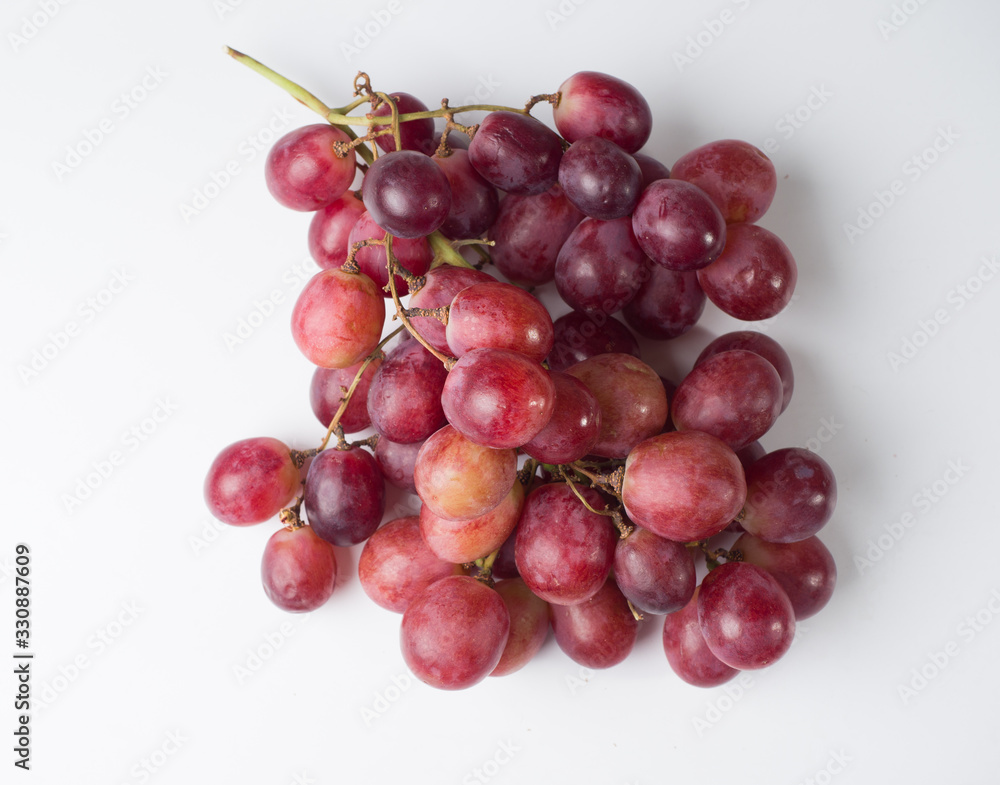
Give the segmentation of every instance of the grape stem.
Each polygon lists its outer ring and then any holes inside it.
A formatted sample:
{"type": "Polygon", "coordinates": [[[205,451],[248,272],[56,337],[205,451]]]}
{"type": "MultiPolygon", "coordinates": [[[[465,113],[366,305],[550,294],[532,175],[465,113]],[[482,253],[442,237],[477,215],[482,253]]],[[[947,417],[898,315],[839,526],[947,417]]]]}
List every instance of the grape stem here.
{"type": "Polygon", "coordinates": [[[596,514],[611,518],[613,523],[619,532],[620,539],[625,539],[631,534],[635,527],[630,522],[628,524],[618,509],[612,509],[598,510],[590,505],[580,492],[576,485],[570,477],[564,466],[560,465],[558,469],[561,476],[584,506],[588,510],[596,514]]]}

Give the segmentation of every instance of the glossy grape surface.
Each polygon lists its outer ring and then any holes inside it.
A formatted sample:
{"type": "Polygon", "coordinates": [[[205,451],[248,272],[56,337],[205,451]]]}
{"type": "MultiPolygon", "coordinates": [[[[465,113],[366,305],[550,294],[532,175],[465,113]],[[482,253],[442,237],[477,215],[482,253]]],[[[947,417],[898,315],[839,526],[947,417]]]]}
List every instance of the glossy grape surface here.
{"type": "Polygon", "coordinates": [[[482,237],[493,224],[499,211],[499,199],[496,189],[478,174],[470,162],[468,151],[458,149],[452,151],[451,155],[443,158],[436,155],[432,158],[444,172],[448,180],[452,195],[452,204],[448,216],[440,228],[441,233],[452,239],[465,239],[482,237]]]}
{"type": "Polygon", "coordinates": [[[673,270],[690,271],[705,267],[717,259],[725,247],[727,232],[724,217],[705,193],[695,186],[680,180],[668,179],[655,181],[643,191],[632,217],[632,227],[638,243],[647,256],[655,262],[673,270]]]}
{"type": "Polygon", "coordinates": [[[552,348],[554,340],[553,322],[544,305],[533,295],[514,285],[497,281],[490,281],[472,285],[456,294],[450,306],[446,337],[453,356],[460,358],[469,351],[484,348],[505,349],[519,353],[539,363],[545,359],[552,348]]]}
{"type": "Polygon", "coordinates": [[[732,548],[740,551],[745,562],[765,569],[777,580],[790,599],[797,622],[817,614],[829,601],[837,583],[837,569],[832,555],[816,535],[793,543],[770,543],[746,533],[738,538],[732,548]]]}
{"type": "Polygon", "coordinates": [[[547,425],[522,447],[523,452],[543,463],[556,464],[565,464],[581,459],[592,451],[600,434],[601,420],[600,406],[594,394],[578,379],[565,373],[552,371],[549,375],[554,385],[555,393],[552,416],[547,425]]]}
{"type": "Polygon", "coordinates": [[[318,210],[310,223],[307,238],[308,247],[311,255],[321,269],[340,267],[346,260],[350,246],[348,240],[351,231],[357,221],[365,211],[364,203],[352,192],[348,192],[333,202],[318,210]]]}
{"type": "Polygon", "coordinates": [[[361,543],[374,533],[381,522],[385,509],[385,487],[383,477],[372,455],[360,447],[347,450],[327,449],[314,458],[307,474],[304,498],[304,508],[309,524],[320,537],[338,546],[347,546],[361,543]]]}
{"type": "Polygon", "coordinates": [[[819,456],[804,448],[783,448],[767,454],[755,462],[747,471],[747,501],[742,525],[745,530],[762,539],[773,542],[789,543],[805,539],[817,533],[830,519],[836,506],[837,488],[835,477],[829,464],[819,456]]]}
{"type": "Polygon", "coordinates": [[[519,482],[515,482],[506,497],[495,507],[483,515],[468,520],[454,521],[437,516],[426,504],[422,506],[419,517],[421,534],[428,547],[440,558],[456,564],[468,563],[487,556],[501,547],[517,525],[525,499],[523,487],[519,482]]]}
{"type": "Polygon", "coordinates": [[[271,535],[265,546],[261,566],[261,578],[266,596],[278,607],[291,612],[309,612],[323,605],[331,596],[336,586],[337,564],[333,545],[319,537],[308,525],[293,529],[283,527],[271,535]]]}
{"type": "Polygon", "coordinates": [[[367,394],[367,410],[372,425],[379,434],[394,442],[405,444],[423,441],[445,424],[445,414],[440,400],[448,374],[440,360],[425,349],[419,342],[411,340],[400,344],[389,353],[374,375],[367,394]]]}
{"type": "Polygon", "coordinates": [[[350,142],[345,132],[326,123],[308,125],[290,132],[278,140],[270,150],[264,165],[267,188],[279,203],[294,210],[311,211],[324,207],[341,197],[354,180],[356,155],[353,150],[341,159],[334,151],[334,142],[350,142]]]}
{"type": "MultiPolygon", "coordinates": [[[[497,280],[488,274],[475,269],[444,265],[429,271],[425,278],[426,282],[419,290],[411,294],[409,305],[413,308],[433,309],[449,305],[460,291],[476,283],[489,282],[497,280]]],[[[451,351],[446,338],[446,326],[438,318],[413,316],[410,322],[421,336],[438,351],[450,355],[451,351]]]]}
{"type": "Polygon", "coordinates": [[[662,641],[667,659],[674,672],[683,680],[689,684],[700,687],[715,687],[727,682],[737,675],[740,671],[725,664],[712,653],[704,639],[698,619],[698,588],[696,588],[693,597],[683,609],[667,615],[664,620],[662,641]]]}
{"type": "MultiPolygon", "coordinates": [[[[310,403],[315,416],[324,427],[328,427],[342,403],[344,395],[360,369],[363,361],[343,369],[333,369],[317,368],[314,372],[310,387],[310,403]]],[[[371,423],[366,404],[369,388],[376,372],[382,363],[381,359],[376,358],[365,369],[339,422],[346,434],[354,433],[370,427],[371,423]]]]}
{"type": "Polygon", "coordinates": [[[209,469],[204,485],[204,497],[209,510],[217,519],[232,525],[243,526],[263,522],[278,514],[291,500],[300,487],[300,474],[293,462],[288,447],[279,440],[267,437],[244,439],[229,445],[218,454],[209,469]]]}
{"type": "Polygon", "coordinates": [[[611,353],[629,354],[639,359],[640,354],[639,347],[634,336],[620,321],[603,313],[587,314],[577,311],[570,311],[554,321],[554,345],[549,357],[549,369],[562,371],[577,363],[596,355],[611,353]]]}
{"type": "Polygon", "coordinates": [[[587,136],[576,141],[563,155],[559,169],[559,183],[570,202],[587,216],[603,220],[611,220],[628,216],[636,206],[642,189],[642,172],[636,160],[613,142],[598,136],[587,136]]]}
{"type": "Polygon", "coordinates": [[[500,660],[489,676],[504,676],[522,669],[541,648],[547,638],[549,627],[549,605],[532,593],[520,578],[498,581],[494,588],[503,600],[509,613],[511,625],[507,642],[500,660]]]}
{"type": "MultiPolygon", "coordinates": [[[[395,238],[392,243],[392,253],[405,270],[415,276],[424,275],[429,269],[433,259],[433,253],[426,239],[421,237],[411,239],[395,238]]],[[[391,298],[391,291],[387,289],[388,279],[388,259],[386,246],[381,245],[370,245],[359,248],[354,257],[360,271],[373,280],[384,298],[391,298]]],[[[366,212],[360,216],[350,231],[348,238],[348,248],[353,247],[356,243],[372,239],[383,240],[386,232],[377,224],[371,214],[366,212]]],[[[408,285],[403,277],[395,275],[395,283],[397,294],[401,297],[409,293],[408,285]]]]}
{"type": "Polygon", "coordinates": [[[571,143],[584,137],[594,135],[608,139],[629,153],[636,153],[648,139],[652,128],[652,114],[648,103],[637,89],[625,81],[606,74],[592,71],[581,71],[566,79],[560,86],[561,99],[553,111],[554,121],[560,134],[571,143]]]}
{"type": "Polygon", "coordinates": [[[426,155],[412,149],[384,154],[370,165],[363,182],[362,193],[368,211],[379,226],[396,237],[413,238],[426,236],[440,227],[448,216],[452,203],[452,196],[448,180],[442,170],[426,155]]]}
{"type": "MultiPolygon", "coordinates": [[[[400,133],[401,149],[421,152],[428,156],[432,155],[436,147],[434,121],[429,117],[400,123],[400,133]]],[[[428,111],[427,105],[411,94],[404,92],[395,92],[388,95],[395,100],[398,115],[428,111]]],[[[397,150],[393,134],[384,134],[376,137],[376,143],[385,153],[397,150]]],[[[378,117],[389,117],[393,112],[388,103],[382,102],[372,114],[378,117]]],[[[386,125],[381,128],[389,128],[392,126],[386,125]]]]}
{"type": "Polygon", "coordinates": [[[683,608],[690,600],[696,587],[695,564],[691,553],[683,544],[661,537],[642,527],[637,527],[628,537],[617,541],[613,566],[615,579],[621,591],[639,611],[655,614],[670,614],[683,608]]]}
{"type": "Polygon", "coordinates": [[[558,135],[532,116],[506,111],[495,111],[484,117],[469,146],[469,160],[482,177],[497,188],[510,194],[531,195],[545,192],[557,182],[559,163],[562,156],[562,145],[558,135]]]}
{"type": "Polygon", "coordinates": [[[560,648],[575,662],[588,668],[599,669],[607,668],[622,662],[632,651],[638,636],[639,623],[634,617],[626,599],[613,580],[608,580],[593,596],[583,602],[570,606],[550,605],[550,616],[555,639],[560,648]]]}
{"type": "Polygon", "coordinates": [[[777,185],[777,178],[773,163],[762,151],[747,142],[729,139],[705,144],[680,157],[673,166],[672,178],[689,182],[704,190],[721,211],[727,223],[754,223],[766,212],[774,197],[777,185]]]}
{"type": "Polygon", "coordinates": [[[713,340],[701,353],[695,361],[695,366],[714,355],[726,351],[740,349],[754,352],[770,362],[778,373],[782,383],[782,397],[781,412],[785,410],[790,402],[794,387],[794,377],[792,365],[787,352],[771,337],[756,331],[745,330],[726,333],[713,340]]]}
{"type": "Polygon", "coordinates": [[[683,272],[671,270],[659,265],[650,265],[647,278],[639,287],[635,297],[623,308],[623,315],[626,321],[639,335],[658,340],[665,340],[678,337],[692,328],[704,311],[706,297],[700,286],[695,272],[683,272]]]}

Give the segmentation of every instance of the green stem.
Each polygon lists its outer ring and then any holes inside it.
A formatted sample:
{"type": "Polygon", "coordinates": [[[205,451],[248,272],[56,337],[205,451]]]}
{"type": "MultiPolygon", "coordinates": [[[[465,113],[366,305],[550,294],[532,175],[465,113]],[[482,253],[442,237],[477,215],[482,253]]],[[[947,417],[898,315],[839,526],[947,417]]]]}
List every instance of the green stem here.
{"type": "MultiPolygon", "coordinates": [[[[470,268],[474,269],[474,265],[465,260],[448,239],[443,236],[438,230],[429,235],[427,238],[435,256],[435,263],[439,259],[444,263],[454,266],[470,268]]],[[[440,266],[438,263],[431,266],[440,266]]]]}
{"type": "Polygon", "coordinates": [[[234,59],[258,73],[281,88],[298,101],[313,111],[324,116],[328,115],[332,112],[322,101],[299,85],[282,76],[253,58],[229,47],[225,47],[225,52],[234,59]]]}

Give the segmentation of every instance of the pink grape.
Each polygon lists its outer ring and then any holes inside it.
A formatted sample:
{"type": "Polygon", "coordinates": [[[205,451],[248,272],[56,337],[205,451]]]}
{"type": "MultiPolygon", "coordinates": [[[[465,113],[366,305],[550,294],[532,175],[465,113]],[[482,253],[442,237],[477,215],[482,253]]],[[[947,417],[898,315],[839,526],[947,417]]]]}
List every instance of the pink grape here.
{"type": "Polygon", "coordinates": [[[403,613],[416,596],[434,582],[448,576],[463,574],[460,566],[441,559],[431,551],[421,537],[418,518],[411,516],[390,521],[374,532],[364,545],[358,561],[359,581],[366,595],[381,607],[394,612],[403,613]]]}
{"type": "Polygon", "coordinates": [[[495,281],[472,284],[457,293],[450,305],[446,336],[452,355],[460,358],[471,350],[486,348],[512,350],[540,363],[547,357],[554,343],[553,322],[544,305],[533,295],[511,284],[495,281]]]}
{"type": "Polygon", "coordinates": [[[583,382],[597,399],[601,412],[601,427],[597,442],[592,449],[593,454],[604,457],[623,458],[638,444],[647,438],[661,432],[667,419],[668,403],[664,387],[655,371],[639,359],[627,354],[600,354],[569,367],[565,372],[583,382]]]}
{"type": "MultiPolygon", "coordinates": [[[[449,306],[456,295],[465,288],[477,283],[497,281],[488,274],[475,269],[443,265],[429,271],[425,277],[425,285],[411,294],[409,305],[412,308],[434,309],[445,306],[449,306]]],[[[438,351],[450,355],[451,351],[446,338],[446,326],[438,318],[413,316],[410,323],[426,341],[438,351]]]]}
{"type": "Polygon", "coordinates": [[[728,139],[707,143],[681,156],[673,166],[672,178],[689,182],[701,188],[712,200],[721,211],[727,223],[754,223],[765,213],[774,197],[777,185],[777,178],[773,163],[762,151],[747,142],[728,139]]]}
{"type": "Polygon", "coordinates": [[[689,684],[700,687],[715,687],[727,682],[737,675],[740,671],[725,664],[712,653],[704,639],[698,619],[698,586],[691,599],[683,609],[666,615],[663,630],[663,645],[667,659],[673,671],[683,680],[689,684]]]}
{"type": "Polygon", "coordinates": [[[652,115],[648,103],[638,90],[630,84],[613,76],[593,71],[581,71],[568,78],[559,86],[560,100],[553,110],[554,121],[560,134],[571,143],[584,137],[594,135],[610,140],[629,153],[636,153],[648,139],[652,129],[652,115]]]}
{"type": "Polygon", "coordinates": [[[497,450],[477,444],[464,436],[451,425],[446,425],[427,439],[417,456],[414,472],[415,487],[420,498],[436,515],[453,520],[467,520],[485,514],[497,506],[509,493],[516,480],[517,466],[516,452],[512,449],[497,450]]]}
{"type": "Polygon", "coordinates": [[[283,527],[270,536],[265,546],[261,567],[261,576],[265,594],[278,607],[290,612],[309,612],[323,605],[331,596],[336,586],[337,564],[333,545],[322,539],[307,525],[292,529],[283,527]]]}
{"type": "MultiPolygon", "coordinates": [[[[568,485],[559,483],[540,486],[528,495],[521,515],[515,547],[515,556],[518,572],[533,593],[552,604],[570,605],[582,602],[595,594],[606,581],[614,559],[616,532],[609,518],[587,509],[568,485]]],[[[578,487],[579,491],[593,509],[603,511],[605,504],[599,493],[590,488],[578,487]]]]}
{"type": "Polygon", "coordinates": [[[265,162],[265,177],[267,188],[279,203],[294,210],[313,211],[332,203],[344,194],[354,180],[356,155],[352,149],[345,157],[338,157],[334,149],[334,143],[351,141],[343,131],[327,123],[318,123],[297,129],[280,138],[271,149],[265,162]]]}
{"type": "Polygon", "coordinates": [[[242,526],[263,522],[275,516],[289,503],[300,487],[300,472],[292,460],[289,448],[279,440],[265,437],[242,440],[231,444],[220,452],[209,469],[204,485],[204,497],[209,510],[218,519],[231,525],[242,526]]]}
{"type": "Polygon", "coordinates": [[[560,248],[578,223],[585,217],[567,198],[561,187],[557,183],[543,193],[530,196],[508,195],[502,202],[489,236],[496,244],[491,250],[492,262],[501,273],[513,283],[530,286],[541,285],[554,279],[556,261],[560,248]]]}
{"type": "Polygon", "coordinates": [[[621,662],[631,653],[638,636],[639,623],[634,617],[626,599],[613,580],[608,580],[593,596],[583,602],[570,606],[550,605],[550,616],[555,639],[560,648],[576,663],[592,669],[608,668],[621,662]]]}
{"type": "Polygon", "coordinates": [[[726,665],[742,670],[758,669],[772,664],[787,652],[794,638],[795,620],[791,602],[775,578],[762,568],[744,562],[729,562],[714,569],[703,579],[698,599],[698,617],[702,633],[711,652],[726,665]]]}
{"type": "Polygon", "coordinates": [[[727,230],[725,248],[720,256],[710,265],[698,271],[699,282],[709,299],[727,314],[745,321],[757,321],[770,318],[780,313],[792,299],[797,279],[797,266],[788,248],[776,235],[760,226],[749,224],[734,224],[727,230]]]}
{"type": "Polygon", "coordinates": [[[507,496],[495,507],[485,514],[469,520],[453,521],[435,515],[427,505],[422,506],[419,517],[421,534],[427,546],[440,558],[453,563],[464,564],[487,556],[501,547],[516,526],[522,510],[525,496],[523,487],[519,482],[515,482],[507,496]]]}
{"type": "MultiPolygon", "coordinates": [[[[324,427],[328,427],[342,403],[345,393],[349,388],[361,367],[363,361],[343,369],[318,368],[314,371],[310,387],[310,403],[315,416],[324,427]]],[[[345,433],[349,434],[364,430],[371,425],[366,403],[370,385],[375,374],[383,360],[376,357],[365,369],[339,422],[345,433]]]]}
{"type": "Polygon", "coordinates": [[[530,116],[508,111],[493,111],[483,119],[469,146],[469,160],[483,178],[497,188],[511,194],[531,195],[541,193],[552,187],[557,182],[559,163],[563,152],[560,137],[538,120],[530,116]]]}
{"type": "Polygon", "coordinates": [[[696,365],[678,387],[672,405],[672,420],[678,431],[693,430],[706,432],[723,440],[735,451],[747,446],[758,439],[770,429],[780,415],[783,392],[781,380],[773,365],[758,354],[744,350],[730,350],[713,356],[696,365]]]}
{"type": "Polygon", "coordinates": [[[444,578],[430,585],[411,602],[403,614],[400,637],[403,660],[418,679],[440,689],[465,689],[484,679],[499,663],[510,631],[510,617],[503,600],[497,592],[468,576],[457,575],[444,578]]]}
{"type": "Polygon", "coordinates": [[[498,449],[519,447],[532,439],[547,425],[553,414],[555,399],[555,387],[547,371],[538,363],[522,354],[502,349],[483,348],[465,352],[447,375],[441,394],[441,404],[449,424],[475,443],[498,449]]]}
{"type": "Polygon", "coordinates": [[[746,499],[746,483],[741,465],[735,454],[725,443],[713,436],[697,431],[674,431],[651,437],[634,448],[626,460],[622,496],[623,505],[629,517],[637,524],[663,537],[680,542],[689,542],[707,538],[721,531],[738,515],[746,499]]]}
{"type": "Polygon", "coordinates": [[[500,660],[489,676],[504,676],[517,671],[524,667],[541,648],[548,636],[549,624],[549,605],[533,594],[520,577],[497,582],[494,588],[503,600],[510,616],[510,632],[500,660]]]}
{"type": "Polygon", "coordinates": [[[346,260],[350,249],[348,240],[351,230],[359,218],[366,211],[363,202],[352,192],[348,192],[333,202],[318,210],[310,223],[307,240],[310,253],[320,268],[327,269],[342,266],[346,260]]]}
{"type": "Polygon", "coordinates": [[[292,315],[292,335],[296,344],[310,362],[323,368],[346,368],[359,362],[372,353],[380,339],[385,319],[385,302],[373,281],[365,275],[345,272],[339,269],[328,269],[317,273],[306,283],[295,304],[292,315]]]}

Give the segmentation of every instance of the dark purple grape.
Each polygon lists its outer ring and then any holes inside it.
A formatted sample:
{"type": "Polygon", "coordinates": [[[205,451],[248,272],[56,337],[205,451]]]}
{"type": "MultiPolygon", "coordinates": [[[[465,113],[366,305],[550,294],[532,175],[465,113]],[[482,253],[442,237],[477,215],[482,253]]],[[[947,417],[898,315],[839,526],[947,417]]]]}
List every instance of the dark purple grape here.
{"type": "MultiPolygon", "coordinates": [[[[424,118],[400,123],[400,139],[403,150],[417,151],[428,156],[432,155],[436,147],[434,123],[433,118],[424,118]]],[[[421,101],[409,93],[395,92],[389,94],[395,101],[399,115],[428,111],[428,107],[421,101]]],[[[376,142],[383,151],[388,152],[396,151],[395,137],[391,134],[376,136],[376,142]]],[[[393,112],[388,103],[382,102],[372,114],[378,117],[389,117],[393,112]]],[[[391,128],[391,125],[383,125],[383,129],[391,128]]]]}
{"type": "Polygon", "coordinates": [[[323,605],[332,594],[336,586],[337,564],[333,545],[319,537],[310,526],[306,525],[292,529],[284,527],[272,534],[265,546],[261,566],[261,577],[266,596],[278,607],[290,612],[309,612],[323,605]]]}
{"type": "Polygon", "coordinates": [[[634,153],[633,157],[638,164],[642,174],[642,183],[641,187],[643,191],[653,182],[657,180],[670,178],[670,171],[668,167],[659,161],[643,153],[634,153]]]}
{"type": "Polygon", "coordinates": [[[701,188],[721,211],[727,223],[755,223],[766,211],[775,195],[777,180],[774,165],[762,151],[747,142],[728,139],[709,143],[689,152],[678,159],[673,168],[673,178],[689,182],[701,188]]]}
{"type": "Polygon", "coordinates": [[[354,180],[356,155],[353,150],[343,157],[338,157],[333,146],[338,142],[349,143],[350,139],[342,130],[326,123],[320,123],[299,128],[280,138],[271,149],[265,163],[265,179],[269,191],[279,203],[294,210],[305,211],[317,210],[333,202],[342,196],[354,180]]]}
{"type": "MultiPolygon", "coordinates": [[[[413,239],[395,238],[392,244],[392,253],[402,266],[412,275],[421,276],[428,271],[433,260],[433,253],[427,240],[421,236],[413,239]]],[[[391,291],[387,289],[388,279],[388,262],[387,249],[381,245],[372,245],[359,248],[354,258],[361,272],[371,278],[385,298],[391,298],[391,291]]],[[[348,236],[348,248],[353,247],[356,243],[371,239],[383,240],[386,231],[378,226],[371,214],[366,212],[359,217],[348,236]]],[[[409,293],[408,285],[402,277],[395,275],[395,283],[397,294],[401,297],[409,293]]]]}
{"type": "Polygon", "coordinates": [[[725,249],[713,263],[698,272],[699,282],[710,300],[727,314],[745,321],[758,321],[776,316],[791,300],[797,280],[797,266],[787,246],[775,235],[762,227],[750,224],[733,224],[727,230],[725,249]]]}
{"type": "Polygon", "coordinates": [[[400,637],[403,657],[407,665],[418,679],[439,689],[465,689],[484,679],[499,663],[510,631],[510,617],[503,600],[497,592],[469,576],[459,575],[444,578],[430,585],[410,603],[403,615],[400,637]]]}
{"type": "Polygon", "coordinates": [[[291,500],[300,487],[300,474],[291,457],[289,448],[279,440],[267,437],[260,437],[241,440],[230,445],[220,452],[209,469],[204,485],[204,498],[209,509],[216,518],[231,525],[242,526],[263,522],[278,514],[291,500]]]}
{"type": "Polygon", "coordinates": [[[433,159],[447,176],[452,194],[452,204],[447,218],[440,228],[441,233],[452,239],[481,238],[493,224],[499,211],[499,199],[496,189],[479,175],[470,163],[468,151],[459,149],[452,151],[451,155],[443,158],[434,154],[433,159]]]}
{"type": "Polygon", "coordinates": [[[695,272],[683,272],[671,270],[659,265],[649,265],[648,277],[639,287],[636,296],[623,308],[623,315],[626,321],[640,336],[660,340],[672,339],[686,333],[698,321],[705,307],[706,297],[700,286],[695,272]]]}
{"type": "Polygon", "coordinates": [[[695,366],[714,355],[726,351],[740,349],[754,352],[770,362],[778,373],[782,384],[782,412],[786,409],[790,401],[794,387],[794,378],[792,366],[789,356],[777,341],[762,333],[747,330],[727,333],[713,340],[701,353],[695,361],[695,366]]]}
{"type": "Polygon", "coordinates": [[[382,363],[372,379],[367,398],[367,409],[372,425],[378,433],[391,441],[406,444],[423,441],[445,424],[446,420],[441,403],[441,395],[448,374],[441,362],[417,341],[407,341],[393,349],[382,363]]]}
{"type": "Polygon", "coordinates": [[[628,329],[617,320],[601,312],[587,314],[577,311],[572,311],[554,320],[554,342],[553,349],[549,356],[549,369],[563,371],[579,362],[597,355],[610,353],[629,354],[638,358],[640,353],[637,341],[628,329]]]}
{"type": "Polygon", "coordinates": [[[537,362],[522,354],[502,349],[483,348],[470,351],[462,355],[447,376],[440,398],[444,413],[449,423],[473,442],[496,449],[520,447],[536,436],[552,417],[555,398],[555,387],[547,371],[537,362]]]}
{"type": "Polygon", "coordinates": [[[795,625],[794,613],[790,600],[775,578],[762,568],[743,562],[729,562],[714,569],[703,579],[698,598],[698,617],[702,633],[709,648],[716,657],[731,667],[743,670],[759,669],[774,663],[788,650],[794,637],[795,625]]]}
{"type": "Polygon", "coordinates": [[[393,442],[386,438],[380,436],[374,451],[374,456],[387,482],[405,491],[416,494],[416,488],[414,482],[414,469],[417,455],[424,442],[420,441],[407,444],[393,442]]]}
{"type": "Polygon", "coordinates": [[[592,449],[593,454],[604,457],[623,458],[638,444],[647,438],[661,432],[667,419],[668,403],[665,391],[659,377],[653,369],[637,358],[623,354],[601,354],[587,359],[567,369],[567,373],[583,382],[598,400],[601,412],[601,428],[597,443],[592,449]]]}
{"type": "Polygon", "coordinates": [[[636,206],[642,189],[642,172],[635,159],[610,140],[597,136],[587,136],[578,140],[564,153],[559,166],[559,183],[570,202],[587,216],[603,220],[611,220],[628,216],[636,206]]]}
{"type": "MultiPolygon", "coordinates": [[[[319,421],[324,427],[328,427],[342,403],[344,395],[349,388],[361,367],[363,361],[344,369],[333,369],[317,368],[314,372],[310,387],[310,403],[313,411],[319,421]]],[[[375,358],[365,369],[339,422],[346,434],[354,433],[370,427],[371,423],[367,408],[367,398],[371,381],[383,360],[375,358]]]]}
{"type": "Polygon", "coordinates": [[[746,499],[746,483],[742,467],[734,452],[723,442],[715,437],[699,431],[675,431],[651,437],[634,448],[627,457],[622,493],[623,505],[628,516],[637,524],[663,537],[680,542],[689,542],[707,538],[723,530],[740,512],[746,499]]]}
{"type": "Polygon", "coordinates": [[[683,609],[667,615],[664,620],[663,637],[663,645],[668,662],[675,673],[683,680],[689,684],[700,687],[715,687],[727,682],[740,672],[720,661],[711,651],[706,643],[698,621],[697,604],[698,588],[696,588],[693,597],[683,609]]]}
{"type": "Polygon", "coordinates": [[[522,451],[542,463],[565,464],[581,459],[592,451],[600,434],[601,422],[601,411],[597,399],[584,383],[566,373],[549,372],[555,389],[555,394],[552,417],[547,425],[532,439],[521,447],[522,451]]]}
{"type": "Polygon", "coordinates": [[[594,135],[608,139],[629,153],[638,151],[650,136],[652,125],[652,114],[647,101],[631,84],[610,75],[591,71],[581,71],[566,79],[559,88],[560,100],[553,110],[554,121],[561,135],[571,143],[584,137],[594,135]]]}
{"type": "MultiPolygon", "coordinates": [[[[613,562],[616,534],[610,518],[588,510],[567,484],[556,483],[539,487],[528,495],[520,519],[515,547],[515,556],[518,572],[533,593],[550,603],[561,605],[577,604],[593,596],[606,581],[613,562]]],[[[577,487],[592,509],[603,510],[606,505],[598,492],[589,488],[577,487]]]]}
{"type": "Polygon", "coordinates": [[[442,560],[431,551],[421,537],[418,518],[410,516],[388,522],[372,534],[363,547],[358,562],[359,581],[365,593],[379,606],[398,613],[403,613],[416,596],[433,583],[445,577],[462,574],[460,566],[442,560]]]}
{"type": "Polygon", "coordinates": [[[797,622],[811,617],[826,606],[835,588],[837,577],[836,565],[830,552],[817,537],[813,536],[793,543],[770,543],[745,532],[733,545],[732,549],[739,550],[745,562],[765,569],[776,579],[790,599],[797,622]]]}
{"type": "MultiPolygon", "coordinates": [[[[433,309],[449,305],[460,291],[476,283],[495,281],[496,279],[488,274],[475,269],[443,265],[429,271],[425,277],[426,282],[419,290],[411,294],[409,306],[413,308],[433,309]]],[[[436,318],[412,316],[411,323],[424,339],[438,351],[447,354],[451,352],[446,339],[446,328],[443,322],[436,318]]]]}
{"type": "Polygon", "coordinates": [[[448,216],[453,201],[447,177],[432,159],[418,151],[404,150],[384,154],[371,164],[364,178],[362,189],[363,198],[368,211],[378,226],[397,237],[414,238],[426,236],[439,228],[448,216]]]}
{"type": "Polygon", "coordinates": [[[483,348],[503,349],[517,352],[539,363],[545,359],[553,346],[554,332],[552,320],[545,306],[533,295],[514,285],[497,281],[472,284],[458,293],[450,305],[446,336],[452,354],[459,358],[470,351],[483,348]]]}
{"type": "Polygon", "coordinates": [[[549,628],[549,605],[532,593],[520,577],[507,580],[501,580],[495,586],[496,591],[504,601],[510,616],[511,624],[509,636],[500,661],[490,676],[504,676],[521,669],[539,651],[547,637],[549,628]]]}
{"type": "Polygon", "coordinates": [[[723,251],[726,240],[726,223],[721,213],[705,193],[695,186],[680,180],[668,179],[655,181],[644,190],[632,217],[632,227],[639,246],[654,262],[673,270],[690,271],[705,267],[717,259],[723,251]]]}
{"type": "Polygon", "coordinates": [[[639,623],[634,617],[626,599],[622,594],[613,580],[608,580],[591,598],[571,606],[550,605],[550,614],[554,636],[560,648],[575,662],[589,668],[597,669],[608,668],[621,662],[631,653],[637,639],[639,623]]]}
{"type": "Polygon", "coordinates": [[[531,196],[508,195],[502,202],[490,235],[495,244],[491,251],[492,262],[502,274],[514,283],[531,286],[547,283],[554,278],[556,260],[560,249],[572,231],[584,216],[566,197],[561,187],[557,184],[543,193],[531,196]]]}
{"type": "Polygon", "coordinates": [[[378,528],[385,510],[385,486],[383,477],[372,455],[360,447],[346,450],[328,449],[313,459],[307,474],[304,501],[306,517],[317,534],[325,540],[339,546],[348,546],[363,542],[378,528]]]}
{"type": "Polygon", "coordinates": [[[616,546],[613,568],[616,582],[624,595],[640,612],[656,614],[669,614],[681,609],[690,601],[696,586],[695,564],[691,553],[683,544],[661,537],[642,527],[637,527],[627,538],[619,540],[616,546]]]}
{"type": "Polygon", "coordinates": [[[836,506],[837,492],[836,481],[831,467],[819,456],[803,448],[785,448],[767,454],[755,462],[747,471],[747,499],[742,525],[746,531],[764,540],[772,542],[789,543],[805,539],[817,533],[829,520],[836,506]]]}
{"type": "Polygon", "coordinates": [[[708,433],[724,441],[735,451],[747,446],[758,439],[770,429],[780,414],[782,399],[781,379],[772,364],[759,355],[745,350],[730,350],[713,356],[695,366],[678,387],[672,405],[672,419],[678,431],[694,430],[708,433]]]}
{"type": "Polygon", "coordinates": [[[557,258],[555,273],[556,287],[562,299],[574,309],[585,313],[610,315],[618,311],[636,295],[641,281],[648,275],[646,269],[650,263],[633,234],[631,221],[628,217],[609,221],[602,221],[591,218],[584,219],[571,233],[562,247],[557,258]]]}
{"type": "Polygon", "coordinates": [[[562,145],[560,137],[538,120],[528,115],[507,111],[495,111],[486,116],[473,137],[469,147],[469,159],[473,166],[488,182],[507,193],[529,195],[542,193],[557,183],[559,164],[562,154],[562,145]]]}
{"type": "Polygon", "coordinates": [[[499,580],[520,577],[516,565],[515,552],[516,538],[519,526],[515,524],[515,528],[501,546],[492,567],[492,577],[499,580]]]}
{"type": "MultiPolygon", "coordinates": [[[[766,454],[766,451],[759,441],[756,441],[751,444],[735,452],[746,472],[751,465],[766,454]]],[[[741,526],[740,531],[743,531],[741,526]]]]}
{"type": "Polygon", "coordinates": [[[333,202],[317,211],[310,224],[307,238],[310,254],[320,268],[327,269],[342,266],[346,260],[350,249],[348,240],[351,230],[359,218],[365,211],[364,203],[352,192],[348,192],[333,202]]]}

